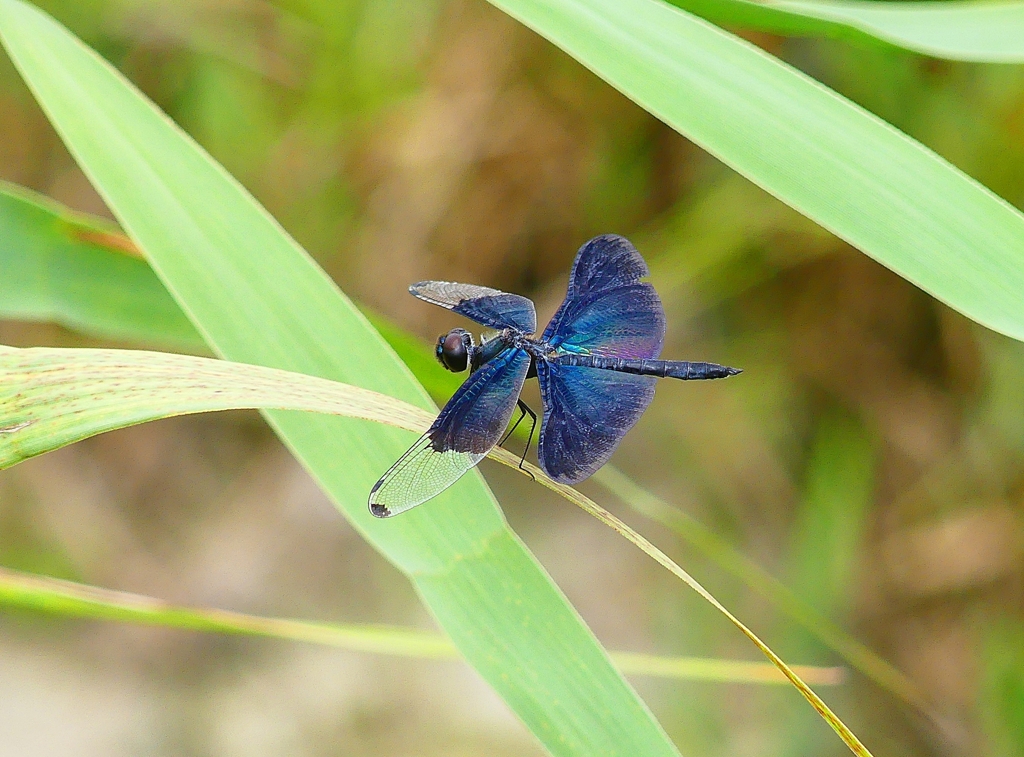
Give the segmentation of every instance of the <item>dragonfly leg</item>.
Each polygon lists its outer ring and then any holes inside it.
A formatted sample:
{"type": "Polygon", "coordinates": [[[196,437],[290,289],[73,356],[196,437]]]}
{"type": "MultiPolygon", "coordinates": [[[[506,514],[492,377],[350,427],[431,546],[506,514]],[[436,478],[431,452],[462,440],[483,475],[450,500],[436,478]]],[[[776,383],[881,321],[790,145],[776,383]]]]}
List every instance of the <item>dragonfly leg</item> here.
{"type": "Polygon", "coordinates": [[[517,400],[517,404],[520,411],[520,415],[516,421],[505,435],[501,439],[498,443],[498,446],[502,446],[507,439],[512,435],[525,416],[529,408],[521,400],[517,400]]]}
{"type": "Polygon", "coordinates": [[[520,411],[520,415],[511,428],[499,442],[499,446],[503,444],[512,434],[528,414],[531,418],[531,428],[527,443],[520,461],[519,468],[524,471],[525,456],[528,452],[535,431],[537,420],[537,415],[533,410],[520,399],[517,399],[517,406],[520,411]]]}
{"type": "MultiPolygon", "coordinates": [[[[537,421],[537,416],[535,412],[524,403],[521,399],[517,401],[520,409],[524,414],[529,414],[531,418],[531,427],[527,443],[520,461],[519,468],[524,469],[525,458],[531,444],[536,427],[537,421]]],[[[536,479],[534,475],[530,472],[531,478],[536,479]]],[[[523,420],[521,415],[520,420],[523,420]]]]}

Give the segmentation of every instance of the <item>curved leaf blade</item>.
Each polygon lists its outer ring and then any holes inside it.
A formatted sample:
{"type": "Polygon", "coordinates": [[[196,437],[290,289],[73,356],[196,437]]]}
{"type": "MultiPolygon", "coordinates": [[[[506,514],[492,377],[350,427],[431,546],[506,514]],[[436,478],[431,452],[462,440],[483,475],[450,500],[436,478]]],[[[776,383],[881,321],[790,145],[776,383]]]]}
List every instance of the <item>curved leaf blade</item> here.
{"type": "MultiPolygon", "coordinates": [[[[798,623],[855,668],[884,688],[925,712],[931,709],[924,695],[905,675],[839,626],[826,618],[755,562],[682,510],[659,499],[609,464],[596,473],[592,480],[603,485],[637,512],[672,530],[709,559],[798,623]]],[[[449,397],[460,384],[458,375],[437,370],[436,362],[429,357],[430,345],[368,313],[371,321],[433,397],[449,397]]],[[[104,322],[103,303],[95,303],[99,313],[87,308],[80,311],[83,319],[77,326],[89,333],[101,333],[104,322]]],[[[18,187],[6,194],[0,182],[0,217],[5,212],[20,215],[23,203],[18,187]]],[[[121,255],[131,241],[124,236],[106,239],[113,245],[101,248],[105,256],[121,255]]],[[[24,223],[20,230],[43,247],[53,242],[44,228],[41,233],[24,223]]],[[[68,248],[47,249],[47,263],[59,271],[68,248]]],[[[38,204],[59,219],[76,215],[52,201],[38,204]]],[[[40,290],[33,293],[51,304],[52,309],[60,311],[59,294],[40,290]]],[[[118,328],[138,340],[146,339],[146,332],[133,333],[134,322],[124,320],[118,328]]],[[[0,279],[0,317],[19,314],[8,310],[0,279]]],[[[96,271],[84,270],[81,286],[87,288],[96,271]]],[[[116,270],[107,268],[101,261],[99,271],[116,279],[116,270]]],[[[633,668],[623,668],[620,657],[612,655],[624,672],[634,672],[633,668]]],[[[130,287],[134,280],[125,278],[120,286],[130,287]]],[[[813,675],[805,678],[810,684],[818,681],[813,675]]],[[[95,226],[99,219],[87,219],[95,226]]],[[[159,283],[150,270],[152,282],[159,283]]]]}
{"type": "Polygon", "coordinates": [[[347,384],[288,371],[207,358],[148,351],[72,348],[13,348],[0,346],[0,469],[107,431],[178,415],[235,409],[283,409],[330,414],[373,421],[421,434],[433,420],[432,414],[411,404],[380,393],[347,384]]]}
{"type": "Polygon", "coordinates": [[[893,693],[925,713],[932,714],[933,707],[919,687],[901,671],[814,608],[785,584],[699,521],[644,489],[612,466],[606,466],[595,474],[593,479],[628,504],[635,511],[671,530],[711,561],[784,613],[834,651],[849,664],[884,689],[893,693]]]}
{"type": "MultiPolygon", "coordinates": [[[[0,319],[54,322],[87,335],[136,342],[146,346],[169,346],[195,353],[209,352],[204,342],[132,241],[115,227],[94,216],[77,213],[51,199],[14,184],[0,181],[0,269],[6,274],[0,278],[0,319]]],[[[366,308],[360,310],[395,352],[434,399],[449,398],[462,382],[459,376],[439,369],[429,346],[366,308]]]]}
{"type": "MultiPolygon", "coordinates": [[[[241,186],[106,63],[46,15],[20,0],[0,0],[0,39],[77,161],[208,344],[222,357],[339,380],[385,393],[426,408],[430,401],[400,361],[317,265],[295,244],[241,186]]],[[[365,497],[372,484],[409,442],[402,432],[347,419],[267,410],[269,423],[363,535],[411,578],[435,617],[466,657],[553,755],[635,754],[677,755],[674,746],[557,588],[508,527],[478,472],[471,473],[427,507],[407,514],[399,523],[380,523],[367,512],[365,497]],[[523,626],[522,606],[533,608],[535,623],[523,626]]]]}
{"type": "Polygon", "coordinates": [[[193,350],[206,350],[204,342],[144,259],[129,253],[131,243],[117,228],[99,218],[76,213],[44,197],[4,182],[0,182],[0,301],[0,317],[36,321],[48,321],[98,336],[193,350]]]}
{"type": "MultiPolygon", "coordinates": [[[[295,401],[299,409],[346,414],[420,430],[429,418],[418,408],[374,392],[278,370],[195,357],[131,351],[44,348],[24,349],[2,348],[0,354],[0,467],[17,461],[22,454],[44,451],[32,443],[53,448],[111,428],[182,413],[244,407],[246,400],[256,406],[295,401]],[[293,395],[292,381],[300,386],[293,395]]],[[[625,523],[571,487],[554,482],[531,464],[524,464],[509,451],[496,447],[489,455],[510,467],[523,468],[532,478],[609,526],[687,584],[738,628],[800,692],[856,754],[871,757],[866,748],[796,672],[673,560],[625,523]]],[[[430,600],[454,590],[472,594],[481,571],[467,574],[455,565],[449,569],[418,575],[420,591],[430,600]]],[[[485,549],[461,556],[460,562],[478,563],[483,571],[494,571],[488,558],[495,548],[494,542],[485,549]]],[[[551,627],[551,618],[532,616],[530,607],[521,607],[518,628],[551,627]]],[[[522,657],[525,633],[502,641],[512,658],[522,657]]],[[[478,633],[472,621],[449,624],[458,633],[478,633]]],[[[563,701],[545,703],[559,716],[566,715],[563,701]]],[[[498,543],[504,553],[516,547],[515,542],[498,543]]],[[[516,580],[529,580],[529,576],[519,575],[516,580]]]]}
{"type": "MultiPolygon", "coordinates": [[[[323,623],[311,621],[257,616],[227,610],[176,606],[155,598],[101,588],[0,567],[0,606],[16,607],[66,617],[76,617],[128,622],[206,632],[258,636],[326,645],[356,652],[429,659],[458,659],[458,652],[452,643],[438,633],[417,628],[383,625],[323,623]]],[[[788,680],[771,664],[734,660],[690,657],[670,657],[623,652],[611,652],[611,657],[622,672],[631,675],[721,683],[788,684],[788,680]]],[[[844,679],[844,669],[807,666],[791,666],[806,682],[822,685],[839,685],[844,679]]]]}
{"type": "Polygon", "coordinates": [[[660,0],[491,0],[567,52],[621,92],[770,193],[937,298],[981,324],[1020,340],[1024,337],[1024,215],[921,144],[817,82],[748,43],[660,0]]]}
{"type": "Polygon", "coordinates": [[[1024,4],[1016,0],[1004,2],[878,2],[859,0],[768,0],[761,2],[746,0],[669,0],[672,4],[715,23],[736,25],[784,35],[821,35],[873,43],[880,41],[934,57],[965,61],[995,63],[1024,63],[1024,4]]]}

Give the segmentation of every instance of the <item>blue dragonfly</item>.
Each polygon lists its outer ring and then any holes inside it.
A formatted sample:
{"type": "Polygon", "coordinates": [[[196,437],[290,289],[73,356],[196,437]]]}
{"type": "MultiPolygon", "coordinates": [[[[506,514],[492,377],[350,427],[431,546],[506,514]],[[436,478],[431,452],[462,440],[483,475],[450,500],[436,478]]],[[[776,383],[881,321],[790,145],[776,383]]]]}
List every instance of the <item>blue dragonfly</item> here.
{"type": "Polygon", "coordinates": [[[426,433],[382,476],[369,493],[370,513],[381,518],[397,515],[440,494],[480,461],[500,440],[517,407],[521,410],[516,425],[529,413],[532,420],[528,449],[536,426],[536,414],[519,398],[526,379],[537,377],[544,409],[537,450],[540,467],[553,480],[570,485],[584,480],[606,463],[622,439],[652,402],[657,378],[714,379],[737,375],[741,370],[712,363],[658,360],[666,331],[663,306],[652,284],[639,281],[650,273],[644,261],[631,242],[618,235],[602,235],[581,246],[571,270],[567,296],[540,337],[534,336],[537,326],[534,302],[524,297],[481,286],[428,280],[408,287],[411,294],[427,302],[447,308],[497,332],[476,344],[468,331],[457,327],[439,337],[434,353],[443,367],[453,372],[471,371],[426,433]]]}

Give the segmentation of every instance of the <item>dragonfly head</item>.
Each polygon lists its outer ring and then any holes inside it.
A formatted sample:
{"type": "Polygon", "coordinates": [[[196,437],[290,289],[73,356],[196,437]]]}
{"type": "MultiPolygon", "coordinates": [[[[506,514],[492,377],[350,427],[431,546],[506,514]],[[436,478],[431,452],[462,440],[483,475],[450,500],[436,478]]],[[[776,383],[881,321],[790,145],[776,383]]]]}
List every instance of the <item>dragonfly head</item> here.
{"type": "Polygon", "coordinates": [[[445,334],[440,335],[435,350],[435,356],[444,368],[450,371],[457,373],[465,371],[469,367],[472,355],[475,349],[472,336],[466,329],[456,328],[445,334]]]}

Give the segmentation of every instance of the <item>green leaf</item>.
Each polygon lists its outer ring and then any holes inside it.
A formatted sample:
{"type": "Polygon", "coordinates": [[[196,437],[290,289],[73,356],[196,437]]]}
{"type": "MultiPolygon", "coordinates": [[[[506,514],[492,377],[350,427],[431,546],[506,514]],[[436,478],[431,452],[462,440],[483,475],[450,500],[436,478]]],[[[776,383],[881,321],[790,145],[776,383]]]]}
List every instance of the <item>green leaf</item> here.
{"type": "Polygon", "coordinates": [[[76,213],[30,191],[0,181],[0,303],[0,317],[36,321],[50,321],[97,336],[193,350],[206,350],[202,339],[145,261],[130,252],[129,242],[116,227],[97,218],[76,213]]]}
{"type": "MultiPolygon", "coordinates": [[[[0,348],[0,468],[107,430],[177,414],[246,407],[275,407],[334,413],[387,423],[417,431],[426,427],[431,415],[408,403],[356,387],[279,370],[196,357],[121,350],[61,349],[45,348],[17,349],[5,347],[0,348]]],[[[855,755],[871,755],[859,740],[790,667],[671,558],[615,516],[569,486],[554,482],[534,466],[526,463],[524,473],[587,512],[634,544],[698,593],[756,645],[837,732],[855,755]]],[[[451,570],[420,580],[419,587],[429,598],[433,589],[440,597],[458,571],[451,570]]],[[[488,455],[515,469],[524,467],[518,456],[498,447],[488,455]]],[[[547,623],[550,619],[531,615],[532,608],[523,604],[519,609],[522,627],[547,623]]],[[[455,585],[468,594],[474,590],[469,584],[455,585]]],[[[462,560],[478,560],[478,555],[466,555],[462,560]]],[[[494,550],[493,542],[481,554],[494,550]]]]}
{"type": "Polygon", "coordinates": [[[881,2],[857,0],[767,0],[761,3],[742,0],[669,0],[672,4],[716,23],[741,26],[786,35],[821,35],[867,42],[884,41],[903,48],[936,57],[967,61],[998,63],[1024,63],[1024,2],[881,2]]]}
{"type": "Polygon", "coordinates": [[[433,346],[401,329],[382,316],[362,306],[361,311],[399,357],[427,392],[436,400],[445,402],[454,394],[464,380],[463,376],[449,372],[441,368],[433,353],[433,346]]]}
{"type": "MultiPolygon", "coordinates": [[[[390,349],[322,271],[230,176],[106,63],[46,15],[19,0],[0,0],[0,36],[9,54],[77,161],[208,344],[222,357],[334,379],[376,390],[427,408],[430,401],[390,349]]],[[[540,566],[508,528],[478,472],[469,474],[442,496],[394,521],[377,521],[366,510],[368,488],[411,441],[407,432],[373,426],[351,419],[274,411],[265,413],[275,430],[364,536],[412,580],[427,605],[464,656],[495,689],[553,755],[675,755],[674,746],[540,566]]]]}
{"type": "MultiPolygon", "coordinates": [[[[552,481],[545,476],[537,477],[539,470],[533,471],[532,466],[528,468],[539,483],[557,492],[611,528],[639,548],[689,586],[724,616],[752,642],[787,678],[816,711],[840,737],[853,754],[863,757],[872,757],[867,749],[843,722],[805,682],[748,627],[729,611],[694,578],[644,537],[608,511],[570,487],[552,481]]],[[[508,464],[514,464],[515,457],[503,451],[495,457],[500,460],[505,454],[511,459],[508,464]]]]}
{"type": "Polygon", "coordinates": [[[172,416],[233,409],[271,408],[331,414],[383,423],[421,435],[433,420],[434,414],[396,398],[352,385],[283,370],[200,357],[134,350],[70,348],[13,348],[0,345],[0,471],[25,460],[108,431],[172,416]]]}
{"type": "MultiPolygon", "coordinates": [[[[924,700],[913,684],[898,671],[836,625],[812,609],[805,601],[700,523],[650,494],[611,465],[607,465],[593,477],[639,513],[660,523],[676,533],[722,568],[791,617],[847,661],[881,686],[923,709],[924,700]]],[[[460,377],[441,370],[429,354],[429,345],[368,312],[368,317],[421,383],[437,398],[449,397],[460,384],[460,377]]],[[[27,255],[44,248],[49,263],[57,271],[64,265],[64,256],[75,251],[74,247],[62,243],[52,248],[45,247],[52,241],[45,231],[50,225],[69,216],[70,211],[51,201],[36,205],[20,198],[21,190],[12,187],[8,195],[0,184],[0,225],[4,224],[3,213],[19,216],[26,204],[33,213],[37,206],[50,214],[40,226],[42,233],[28,224],[21,225],[20,232],[35,243],[23,246],[27,255]]],[[[131,243],[126,237],[109,235],[105,240],[98,240],[104,255],[97,256],[99,270],[111,277],[106,282],[114,287],[120,270],[106,266],[103,256],[120,256],[131,243]]],[[[96,322],[93,306],[103,306],[90,300],[78,327],[89,333],[97,333],[97,324],[102,324],[102,317],[96,322]]],[[[702,229],[691,232],[695,242],[707,243],[711,231],[702,229]]],[[[132,333],[133,322],[125,321],[119,327],[136,339],[145,339],[146,333],[132,333]]],[[[96,272],[82,268],[82,286],[86,286],[96,272]]],[[[666,280],[666,267],[654,261],[651,268],[660,270],[659,280],[666,280]]],[[[6,298],[0,296],[0,317],[8,314],[6,298]]],[[[52,307],[59,310],[61,303],[55,295],[52,307]]],[[[131,286],[135,279],[124,279],[123,286],[131,286]]],[[[36,286],[38,281],[27,281],[26,286],[36,286]]],[[[85,219],[95,226],[99,219],[85,219]]],[[[162,288],[155,276],[150,271],[150,277],[162,288]]],[[[67,288],[76,289],[74,279],[67,288]]],[[[740,189],[731,181],[730,188],[740,189]]],[[[24,264],[15,258],[14,264],[24,264]]],[[[48,294],[42,289],[39,296],[48,294]]]]}
{"type": "Polygon", "coordinates": [[[751,44],[659,0],[491,0],[570,54],[627,96],[764,189],[963,314],[1001,333],[1024,340],[1024,215],[928,149],[871,114],[751,44]]]}
{"type": "Polygon", "coordinates": [[[802,626],[854,667],[883,688],[894,693],[926,714],[934,714],[934,710],[920,688],[900,671],[826,617],[818,612],[791,589],[732,546],[705,525],[641,487],[612,466],[605,466],[594,475],[593,479],[628,504],[634,510],[673,531],[707,558],[802,626]]]}
{"type": "MultiPolygon", "coordinates": [[[[0,278],[0,318],[54,322],[88,335],[177,348],[193,352],[207,352],[205,343],[130,239],[117,228],[97,217],[73,212],[61,204],[16,185],[0,181],[0,269],[6,274],[0,278]]],[[[434,398],[449,398],[461,382],[459,376],[440,370],[426,345],[373,312],[361,307],[362,312],[434,398]]]]}
{"type": "MultiPolygon", "coordinates": [[[[71,617],[79,617],[148,624],[199,631],[258,636],[328,645],[352,651],[419,658],[456,659],[459,653],[451,642],[437,632],[394,626],[327,623],[255,616],[231,611],[174,606],[157,599],[11,570],[0,566],[0,605],[71,617]]],[[[788,684],[787,679],[769,663],[689,657],[668,657],[622,652],[610,652],[612,659],[624,674],[724,683],[788,684]]],[[[821,685],[836,685],[842,682],[844,669],[794,666],[794,670],[807,681],[821,685]]]]}

